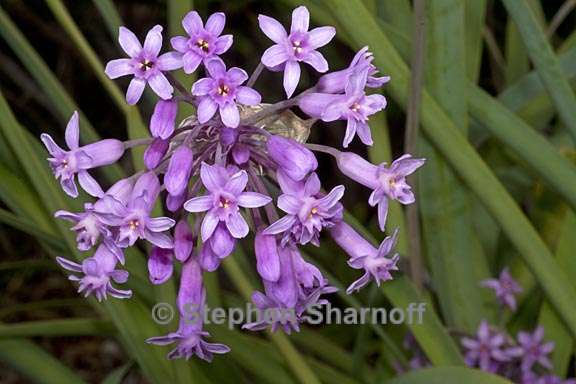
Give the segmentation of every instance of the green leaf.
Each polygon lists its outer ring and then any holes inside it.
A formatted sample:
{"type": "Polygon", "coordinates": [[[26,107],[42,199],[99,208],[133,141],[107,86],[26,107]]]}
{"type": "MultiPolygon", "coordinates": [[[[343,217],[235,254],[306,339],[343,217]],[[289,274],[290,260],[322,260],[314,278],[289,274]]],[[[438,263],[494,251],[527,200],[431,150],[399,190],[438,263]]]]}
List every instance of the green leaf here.
{"type": "Polygon", "coordinates": [[[388,381],[389,384],[460,384],[464,383],[469,384],[511,384],[511,382],[501,377],[474,369],[455,367],[440,367],[436,368],[424,369],[414,371],[403,375],[388,381]]]}
{"type": "MultiPolygon", "coordinates": [[[[422,117],[423,131],[467,185],[478,197],[501,226],[543,288],[546,295],[569,328],[572,335],[576,336],[576,312],[571,309],[576,301],[576,292],[569,282],[565,274],[558,266],[544,243],[516,203],[478,154],[458,130],[452,121],[425,90],[422,96],[422,117]]],[[[378,24],[358,0],[332,0],[329,5],[341,26],[353,37],[355,49],[368,44],[377,52],[374,63],[386,73],[394,74],[394,79],[387,88],[395,100],[402,106],[406,106],[408,94],[407,90],[409,72],[403,60],[380,29],[378,24]]]]}
{"type": "MultiPolygon", "coordinates": [[[[0,7],[0,34],[19,58],[22,63],[46,93],[58,111],[60,115],[59,117],[62,123],[62,130],[75,109],[79,110],[81,123],[80,133],[82,142],[91,142],[99,140],[99,136],[86,117],[55,76],[50,70],[48,66],[5,12],[0,7]]],[[[113,165],[103,169],[104,173],[111,181],[122,177],[123,173],[118,165],[113,165]]]]}
{"type": "Polygon", "coordinates": [[[35,321],[21,322],[8,325],[4,324],[0,324],[0,337],[4,338],[9,337],[39,337],[82,336],[106,336],[114,334],[115,329],[112,322],[94,319],[84,319],[76,318],[74,319],[64,319],[41,321],[35,321]]]}
{"type": "MultiPolygon", "coordinates": [[[[568,369],[572,354],[574,353],[574,339],[570,337],[570,333],[550,306],[546,301],[542,306],[539,317],[539,324],[543,326],[545,330],[545,339],[555,342],[554,349],[552,353],[552,359],[555,373],[561,377],[565,377],[568,369]]],[[[560,265],[572,279],[576,278],[576,260],[574,257],[574,251],[576,247],[576,216],[571,210],[567,210],[559,237],[556,252],[556,259],[560,265]]]]}
{"type": "Polygon", "coordinates": [[[129,371],[132,366],[131,362],[128,363],[123,365],[115,369],[109,374],[105,377],[101,384],[121,384],[124,382],[124,378],[129,371]]]}
{"type": "Polygon", "coordinates": [[[10,212],[0,208],[0,222],[11,226],[16,229],[20,230],[45,242],[50,246],[57,250],[66,251],[66,248],[62,246],[61,240],[51,234],[39,229],[36,223],[30,221],[17,216],[10,212]]]}
{"type": "MultiPolygon", "coordinates": [[[[428,262],[431,268],[433,282],[438,294],[438,299],[448,326],[469,332],[473,332],[483,317],[490,317],[483,305],[482,291],[478,289],[479,282],[489,276],[488,267],[478,238],[473,228],[469,197],[467,191],[437,150],[426,140],[421,140],[421,153],[413,155],[427,158],[424,170],[418,173],[419,181],[417,190],[419,199],[423,236],[428,262]]],[[[466,67],[461,64],[467,59],[464,41],[461,36],[465,34],[464,22],[465,10],[463,0],[437,0],[426,5],[427,21],[426,84],[431,93],[463,133],[467,134],[468,120],[466,100],[466,67]]]]}
{"type": "Polygon", "coordinates": [[[527,2],[514,0],[503,0],[504,5],[513,19],[523,39],[524,44],[529,55],[553,101],[562,120],[571,133],[574,140],[576,140],[576,97],[568,82],[561,68],[557,58],[549,43],[545,34],[538,22],[534,13],[527,2]]]}
{"type": "Polygon", "coordinates": [[[480,73],[482,57],[483,39],[482,35],[485,25],[485,19],[487,4],[487,0],[476,0],[474,1],[465,1],[465,41],[466,57],[467,77],[473,82],[477,82],[480,73]]]}
{"type": "Polygon", "coordinates": [[[84,383],[84,381],[63,364],[51,355],[30,341],[13,339],[2,339],[0,342],[0,361],[9,366],[15,369],[30,380],[37,383],[52,383],[56,384],[69,383],[84,383]]]}

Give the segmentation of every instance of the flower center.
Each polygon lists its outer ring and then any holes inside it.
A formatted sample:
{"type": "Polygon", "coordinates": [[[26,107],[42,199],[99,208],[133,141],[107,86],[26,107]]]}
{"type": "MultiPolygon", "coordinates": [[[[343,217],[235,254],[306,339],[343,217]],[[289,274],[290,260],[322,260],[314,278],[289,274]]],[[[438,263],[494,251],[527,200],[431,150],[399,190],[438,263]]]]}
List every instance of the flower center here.
{"type": "Polygon", "coordinates": [[[230,205],[230,201],[228,199],[222,198],[221,198],[219,202],[219,207],[226,209],[229,208],[230,205]]]}
{"type": "Polygon", "coordinates": [[[220,85],[217,90],[217,93],[221,96],[226,96],[229,94],[230,90],[228,86],[226,85],[220,85]]]}
{"type": "Polygon", "coordinates": [[[360,104],[356,102],[351,105],[350,110],[353,112],[358,112],[360,109],[360,104]]]}
{"type": "Polygon", "coordinates": [[[303,49],[301,45],[302,45],[301,41],[300,40],[296,40],[292,42],[292,45],[294,52],[298,54],[302,53],[303,49]]]}
{"type": "Polygon", "coordinates": [[[147,71],[153,68],[154,63],[147,59],[144,60],[144,61],[140,63],[140,69],[144,71],[147,71]]]}
{"type": "Polygon", "coordinates": [[[134,230],[140,226],[140,224],[138,220],[131,220],[129,223],[129,228],[132,230],[134,230]]]}
{"type": "Polygon", "coordinates": [[[196,43],[196,46],[202,50],[202,51],[207,53],[209,50],[209,42],[201,38],[199,38],[196,43]]]}
{"type": "Polygon", "coordinates": [[[315,215],[318,213],[318,209],[317,207],[313,207],[310,211],[308,218],[310,219],[315,215]]]}
{"type": "Polygon", "coordinates": [[[64,169],[67,169],[69,166],[68,161],[69,160],[66,159],[62,160],[62,165],[64,169]]]}

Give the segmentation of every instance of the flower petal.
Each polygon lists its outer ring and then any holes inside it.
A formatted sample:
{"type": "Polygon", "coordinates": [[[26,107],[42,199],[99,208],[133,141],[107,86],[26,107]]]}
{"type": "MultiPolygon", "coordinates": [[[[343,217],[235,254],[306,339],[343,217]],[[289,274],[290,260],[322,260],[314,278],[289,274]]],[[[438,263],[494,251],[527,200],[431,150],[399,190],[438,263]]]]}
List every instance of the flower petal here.
{"type": "Polygon", "coordinates": [[[134,57],[138,55],[142,51],[142,47],[138,39],[134,33],[125,27],[121,26],[119,29],[119,42],[122,48],[130,57],[134,57]]]}
{"type": "Polygon", "coordinates": [[[177,51],[181,53],[185,53],[189,49],[188,44],[188,40],[190,39],[183,36],[175,36],[170,39],[171,46],[177,51]]]}
{"type": "Polygon", "coordinates": [[[237,212],[230,215],[226,221],[226,226],[230,232],[233,237],[238,239],[246,237],[249,231],[249,227],[245,220],[240,213],[237,212]]]}
{"type": "Polygon", "coordinates": [[[186,211],[194,213],[208,211],[213,205],[213,198],[210,194],[205,196],[202,196],[193,198],[184,203],[184,208],[186,211]]]}
{"type": "Polygon", "coordinates": [[[297,61],[287,61],[285,67],[284,73],[283,84],[285,90],[288,98],[290,98],[294,92],[298,84],[300,77],[300,67],[297,61]]]}
{"type": "Polygon", "coordinates": [[[235,128],[238,127],[240,120],[240,115],[237,107],[235,103],[230,102],[225,104],[224,106],[220,106],[219,110],[221,119],[224,125],[231,128],[235,128]]]}
{"type": "Polygon", "coordinates": [[[172,249],[174,245],[172,237],[164,233],[156,233],[146,229],[144,238],[151,243],[161,248],[168,249],[172,249]]]}
{"type": "Polygon", "coordinates": [[[158,57],[157,64],[158,68],[162,71],[170,71],[178,69],[183,66],[182,58],[182,54],[178,52],[168,52],[163,54],[158,57]]]}
{"type": "Polygon", "coordinates": [[[236,98],[239,103],[246,105],[258,105],[261,101],[261,95],[255,90],[251,88],[244,86],[239,86],[236,91],[236,98]]]}
{"type": "Polygon", "coordinates": [[[126,99],[128,104],[132,105],[136,104],[139,100],[144,90],[146,83],[144,79],[137,78],[133,78],[130,83],[126,95],[126,99]]]}
{"type": "Polygon", "coordinates": [[[200,123],[205,123],[209,121],[213,117],[215,113],[218,108],[218,105],[211,97],[207,96],[201,98],[200,102],[197,109],[197,118],[200,123]]]}
{"type": "Polygon", "coordinates": [[[245,192],[238,196],[237,202],[239,206],[246,208],[256,208],[264,206],[271,202],[273,200],[268,196],[254,192],[245,192]]]}
{"type": "Polygon", "coordinates": [[[301,60],[310,65],[318,72],[323,73],[328,71],[328,63],[321,53],[320,53],[316,51],[311,51],[301,60]]]}
{"type": "Polygon", "coordinates": [[[147,229],[148,229],[153,232],[163,232],[168,230],[174,226],[176,222],[172,219],[167,217],[159,217],[155,218],[149,218],[146,224],[147,229]]]}
{"type": "Polygon", "coordinates": [[[120,58],[122,59],[117,59],[109,61],[106,66],[105,71],[106,75],[111,79],[115,79],[122,76],[133,74],[133,67],[130,59],[124,58],[120,58]]]}
{"type": "Polygon", "coordinates": [[[225,35],[221,36],[215,41],[214,46],[214,53],[218,55],[220,55],[226,52],[232,46],[233,42],[233,35],[228,34],[230,35],[225,35]]]}
{"type": "Polygon", "coordinates": [[[360,122],[358,123],[357,124],[357,132],[358,136],[362,142],[364,144],[368,146],[374,145],[373,144],[373,142],[370,128],[367,123],[360,122]]]}
{"type": "Polygon", "coordinates": [[[270,17],[263,15],[259,15],[258,18],[259,26],[263,33],[269,38],[273,41],[278,44],[282,42],[287,39],[287,35],[286,31],[282,25],[276,20],[270,17]]]}
{"type": "Polygon", "coordinates": [[[198,34],[203,28],[203,23],[201,18],[196,11],[191,11],[186,14],[182,21],[182,25],[184,29],[190,36],[198,34]]]}
{"type": "Polygon", "coordinates": [[[268,68],[277,66],[287,61],[289,57],[286,51],[285,47],[279,44],[276,44],[266,49],[262,56],[261,61],[268,68]]]}
{"type": "Polygon", "coordinates": [[[291,33],[298,32],[307,32],[309,27],[309,13],[308,9],[304,6],[300,6],[293,10],[292,15],[291,33]]]}
{"type": "Polygon", "coordinates": [[[173,92],[173,87],[165,76],[165,75],[160,72],[148,78],[148,82],[153,91],[160,97],[165,100],[171,99],[173,92]]]}
{"type": "Polygon", "coordinates": [[[202,223],[201,230],[201,237],[203,242],[205,242],[211,237],[215,230],[219,222],[219,219],[215,213],[211,211],[208,211],[205,216],[202,223]]]}
{"type": "Polygon", "coordinates": [[[315,28],[308,32],[308,43],[311,47],[315,49],[323,46],[329,43],[335,35],[336,31],[334,27],[328,26],[320,27],[315,28]]]}
{"type": "Polygon", "coordinates": [[[67,125],[65,132],[65,139],[66,143],[70,149],[74,149],[78,148],[79,144],[79,116],[77,111],[74,111],[67,125]]]}
{"type": "Polygon", "coordinates": [[[296,217],[293,215],[287,215],[273,223],[262,232],[266,235],[271,235],[281,233],[286,231],[291,228],[296,221],[296,217]]]}
{"type": "Polygon", "coordinates": [[[86,192],[92,196],[101,198],[100,197],[104,196],[104,192],[96,180],[85,170],[78,171],[78,180],[81,186],[86,192]]]}
{"type": "Polygon", "coordinates": [[[205,30],[214,35],[215,36],[219,36],[222,32],[224,28],[226,19],[225,14],[221,12],[218,12],[211,15],[208,19],[205,25],[205,30]]]}
{"type": "Polygon", "coordinates": [[[230,82],[237,85],[244,83],[248,78],[247,72],[242,69],[237,67],[232,67],[226,74],[230,82]]]}
{"type": "Polygon", "coordinates": [[[385,225],[387,220],[388,208],[388,200],[385,196],[380,201],[378,205],[378,221],[380,230],[383,232],[385,231],[385,225]]]}
{"type": "Polygon", "coordinates": [[[61,179],[60,183],[65,193],[69,195],[71,197],[76,198],[78,195],[78,190],[74,180],[74,178],[69,178],[67,179],[61,179]]]}
{"type": "Polygon", "coordinates": [[[63,156],[66,152],[61,147],[57,145],[49,134],[43,133],[42,133],[40,137],[44,145],[47,149],[50,154],[55,157],[63,156]]]}
{"type": "Polygon", "coordinates": [[[224,63],[220,58],[216,57],[213,58],[204,63],[207,71],[212,78],[220,78],[226,75],[226,67],[224,63]]]}
{"type": "Polygon", "coordinates": [[[228,192],[235,196],[240,195],[245,188],[247,184],[248,180],[248,176],[246,170],[241,170],[230,177],[230,178],[226,183],[224,189],[228,192]]]}
{"type": "Polygon", "coordinates": [[[285,212],[289,214],[295,215],[299,212],[302,207],[302,203],[301,200],[292,195],[284,194],[279,196],[277,204],[278,208],[285,212]]]}
{"type": "Polygon", "coordinates": [[[196,96],[203,96],[207,95],[213,90],[214,86],[214,80],[210,78],[202,78],[195,82],[192,87],[192,94],[196,96]]]}
{"type": "Polygon", "coordinates": [[[201,179],[203,183],[207,190],[211,191],[217,191],[225,185],[228,180],[228,176],[225,169],[223,167],[216,165],[211,166],[202,162],[200,172],[201,179]]]}
{"type": "Polygon", "coordinates": [[[162,47],[162,32],[163,28],[159,25],[156,25],[148,32],[144,42],[144,49],[147,53],[151,54],[156,57],[159,53],[162,47]]]}
{"type": "Polygon", "coordinates": [[[182,58],[183,64],[183,69],[185,73],[190,74],[194,72],[198,67],[202,61],[202,57],[194,52],[195,51],[189,51],[184,54],[182,58]]]}

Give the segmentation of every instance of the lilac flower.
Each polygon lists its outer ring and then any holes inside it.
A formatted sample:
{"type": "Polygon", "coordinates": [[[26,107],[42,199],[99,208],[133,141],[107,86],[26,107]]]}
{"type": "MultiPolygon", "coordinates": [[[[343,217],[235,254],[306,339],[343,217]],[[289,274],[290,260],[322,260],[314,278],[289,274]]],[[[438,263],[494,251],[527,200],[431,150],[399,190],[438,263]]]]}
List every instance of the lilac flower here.
{"type": "Polygon", "coordinates": [[[328,44],[336,33],[334,28],[329,26],[315,28],[309,32],[309,13],[306,7],[301,6],[293,10],[290,34],[288,34],[282,25],[275,19],[262,15],[258,17],[260,28],[266,36],[270,38],[276,44],[267,49],[260,60],[268,68],[284,68],[284,88],[289,99],[292,95],[298,84],[300,76],[300,69],[299,62],[304,62],[310,65],[317,71],[323,73],[328,70],[328,64],[324,57],[316,49],[328,44]]]}
{"type": "Polygon", "coordinates": [[[255,237],[255,253],[257,264],[257,271],[262,278],[269,281],[277,281],[280,276],[280,261],[277,244],[275,236],[266,235],[261,232],[258,232],[255,237]]]}
{"type": "Polygon", "coordinates": [[[137,239],[144,239],[161,248],[169,249],[173,248],[173,241],[171,237],[163,232],[167,231],[175,224],[174,220],[166,217],[151,218],[150,213],[153,207],[153,204],[159,192],[159,183],[157,178],[153,172],[148,172],[140,177],[133,189],[131,197],[126,206],[111,196],[106,196],[95,204],[96,210],[106,224],[118,227],[118,237],[116,241],[119,247],[126,247],[134,245],[137,239]]]}
{"type": "Polygon", "coordinates": [[[554,349],[554,342],[543,342],[544,332],[544,328],[540,326],[535,329],[533,334],[526,332],[519,332],[517,338],[518,342],[518,346],[509,348],[506,352],[509,356],[521,359],[521,368],[524,372],[531,370],[534,364],[538,363],[543,367],[550,370],[552,369],[552,364],[547,355],[549,355],[554,349]]]}
{"type": "Polygon", "coordinates": [[[461,343],[467,351],[465,357],[465,361],[468,366],[474,367],[478,367],[483,370],[489,372],[496,372],[499,367],[502,363],[508,362],[510,358],[503,349],[506,343],[505,336],[498,332],[491,330],[486,320],[483,320],[479,326],[475,339],[466,337],[461,338],[461,343]]]}
{"type": "Polygon", "coordinates": [[[347,289],[348,294],[359,290],[369,283],[370,279],[374,279],[379,287],[381,281],[385,281],[393,279],[390,272],[398,269],[397,264],[399,260],[399,255],[395,253],[392,257],[388,257],[397,242],[398,229],[395,230],[392,236],[386,237],[380,245],[378,249],[374,248],[371,244],[346,223],[342,221],[331,229],[330,233],[335,242],[350,256],[348,263],[353,269],[365,269],[364,275],[350,285],[347,289]]]}
{"type": "Polygon", "coordinates": [[[319,92],[333,94],[342,93],[349,81],[350,77],[354,74],[367,70],[367,74],[368,74],[366,86],[370,88],[379,88],[390,80],[390,76],[376,77],[375,76],[378,72],[377,68],[372,64],[373,56],[366,46],[357,52],[348,68],[323,75],[319,80],[316,87],[319,92]]]}
{"type": "Polygon", "coordinates": [[[180,322],[178,330],[165,336],[148,338],[147,343],[159,345],[167,345],[177,342],[177,347],[168,354],[168,359],[184,358],[187,360],[194,355],[208,362],[212,360],[214,354],[221,354],[229,352],[230,348],[223,344],[208,343],[202,339],[210,334],[202,330],[203,325],[202,321],[205,304],[205,291],[202,281],[202,274],[200,266],[195,258],[191,257],[183,266],[179,292],[178,293],[178,306],[180,314],[180,322]]]}
{"type": "Polygon", "coordinates": [[[348,152],[338,152],[337,159],[338,166],[342,173],[361,184],[373,189],[368,203],[372,206],[378,206],[378,216],[380,228],[383,232],[387,218],[388,206],[388,199],[396,200],[405,205],[413,203],[415,199],[414,195],[406,181],[406,177],[411,174],[424,164],[425,159],[420,159],[412,158],[411,154],[406,154],[395,160],[388,167],[386,163],[375,166],[354,153],[348,152]]]}
{"type": "Polygon", "coordinates": [[[41,134],[41,139],[51,156],[48,160],[55,176],[59,180],[64,191],[70,196],[74,198],[78,196],[78,191],[74,179],[75,175],[78,174],[78,180],[82,188],[92,196],[99,197],[103,196],[103,191],[97,182],[86,170],[98,167],[111,164],[117,161],[124,154],[124,146],[122,142],[114,139],[107,139],[83,146],[79,146],[79,120],[78,113],[76,110],[67,124],[65,135],[65,140],[70,150],[66,151],[55,143],[51,136],[45,133],[41,134]]]}
{"type": "Polygon", "coordinates": [[[221,221],[216,227],[212,235],[208,241],[209,248],[210,247],[215,255],[222,259],[229,255],[233,250],[236,244],[236,240],[231,234],[224,222],[221,221]]]}
{"type": "Polygon", "coordinates": [[[240,117],[236,102],[246,105],[255,105],[260,103],[261,97],[259,93],[251,88],[241,85],[249,78],[244,70],[235,67],[231,68],[227,71],[225,65],[222,60],[216,58],[208,61],[205,65],[210,77],[204,78],[197,81],[193,84],[192,90],[192,94],[199,97],[198,112],[198,122],[204,123],[211,119],[218,108],[223,125],[228,127],[235,128],[239,125],[240,117]]]}
{"type": "Polygon", "coordinates": [[[188,185],[188,182],[191,175],[193,163],[193,152],[187,145],[181,145],[175,150],[170,159],[167,170],[164,177],[164,184],[169,194],[174,195],[179,195],[183,193],[188,185]]]}
{"type": "Polygon", "coordinates": [[[309,242],[319,247],[319,233],[324,228],[331,228],[342,219],[342,207],[339,201],[344,193],[344,186],[338,186],[332,189],[326,196],[320,197],[320,182],[316,174],[312,173],[305,182],[295,182],[288,178],[278,174],[278,180],[284,193],[278,198],[278,207],[288,214],[264,230],[263,234],[269,235],[285,233],[282,240],[284,246],[289,240],[303,245],[309,242]]]}
{"type": "Polygon", "coordinates": [[[170,249],[165,249],[154,246],[156,247],[153,247],[148,259],[148,266],[149,276],[151,283],[157,285],[162,284],[168,280],[172,276],[173,270],[173,251],[170,249]]]}
{"type": "Polygon", "coordinates": [[[173,134],[175,126],[175,121],[178,110],[178,103],[172,100],[158,100],[155,106],[150,123],[150,131],[153,137],[165,140],[169,138],[173,134]]]}
{"type": "Polygon", "coordinates": [[[72,281],[77,281],[79,284],[78,292],[83,293],[85,297],[93,294],[99,302],[106,298],[108,294],[114,297],[123,299],[131,297],[132,293],[130,290],[120,290],[113,287],[111,281],[121,284],[128,280],[128,272],[123,270],[116,270],[117,258],[108,248],[105,244],[101,244],[97,249],[94,255],[86,259],[80,264],[71,261],[61,257],[55,258],[61,267],[67,270],[82,276],[72,275],[68,278],[72,281]]]}
{"type": "Polygon", "coordinates": [[[271,135],[267,140],[267,149],[269,157],[277,164],[280,170],[293,180],[298,181],[302,180],[318,167],[318,163],[316,157],[308,148],[292,139],[283,137],[278,135],[271,135]]]}
{"type": "Polygon", "coordinates": [[[501,272],[498,279],[489,279],[482,281],[481,285],[489,288],[494,289],[496,296],[502,305],[508,306],[512,311],[516,311],[516,302],[515,295],[523,291],[517,282],[513,279],[508,270],[508,268],[504,268],[501,272]]]}
{"type": "Polygon", "coordinates": [[[87,251],[96,245],[101,235],[110,236],[111,233],[103,222],[101,222],[98,216],[94,211],[93,205],[89,203],[85,203],[85,211],[80,213],[74,213],[62,210],[57,211],[54,216],[71,222],[75,224],[71,229],[76,232],[77,236],[76,238],[77,248],[81,251],[87,251]]]}
{"type": "Polygon", "coordinates": [[[167,152],[169,148],[169,141],[158,138],[155,138],[152,142],[146,149],[144,153],[144,163],[147,169],[151,170],[157,167],[167,152]]]}
{"type": "Polygon", "coordinates": [[[366,145],[373,145],[370,129],[368,125],[369,116],[372,115],[385,108],[387,103],[385,97],[379,94],[366,95],[364,91],[367,82],[368,68],[363,71],[350,75],[348,83],[346,85],[344,95],[330,95],[318,93],[310,93],[302,97],[298,102],[299,107],[310,116],[320,118],[325,122],[329,122],[337,120],[347,120],[347,125],[343,146],[347,147],[357,133],[361,141],[366,145]]]}
{"type": "Polygon", "coordinates": [[[171,38],[171,46],[177,51],[183,54],[182,57],[183,68],[186,73],[190,73],[194,72],[202,61],[206,64],[208,60],[224,53],[230,48],[233,42],[233,35],[227,35],[220,36],[224,28],[226,19],[224,13],[219,12],[211,15],[204,26],[202,20],[196,11],[191,11],[183,19],[182,24],[189,37],[179,36],[171,38]]]}
{"type": "Polygon", "coordinates": [[[239,207],[250,208],[257,208],[265,205],[272,201],[270,197],[254,192],[244,192],[248,179],[247,173],[243,170],[230,175],[226,169],[219,165],[210,165],[203,163],[200,171],[201,179],[209,194],[204,196],[192,198],[183,205],[188,212],[202,212],[207,211],[202,223],[201,233],[202,241],[207,241],[214,233],[219,223],[223,222],[232,237],[239,239],[245,237],[249,230],[248,225],[239,211],[239,207]]]}
{"type": "Polygon", "coordinates": [[[132,105],[138,102],[147,83],[160,98],[166,100],[172,98],[173,88],[163,72],[174,70],[182,67],[181,54],[176,52],[170,52],[159,55],[162,45],[162,26],[156,25],[148,32],[143,47],[133,32],[123,26],[119,27],[119,43],[129,58],[125,58],[112,60],[107,63],[105,71],[109,78],[114,79],[123,76],[134,75],[127,90],[126,97],[128,104],[132,105]]]}
{"type": "Polygon", "coordinates": [[[243,328],[251,330],[261,330],[271,327],[273,333],[280,328],[289,335],[292,331],[299,332],[299,325],[304,319],[303,315],[310,306],[326,304],[325,300],[320,299],[321,295],[336,292],[335,288],[327,285],[327,281],[316,267],[304,261],[295,247],[279,247],[277,251],[280,265],[280,274],[275,281],[264,280],[265,294],[257,291],[253,293],[252,300],[258,309],[258,317],[256,321],[245,324],[243,328]]]}

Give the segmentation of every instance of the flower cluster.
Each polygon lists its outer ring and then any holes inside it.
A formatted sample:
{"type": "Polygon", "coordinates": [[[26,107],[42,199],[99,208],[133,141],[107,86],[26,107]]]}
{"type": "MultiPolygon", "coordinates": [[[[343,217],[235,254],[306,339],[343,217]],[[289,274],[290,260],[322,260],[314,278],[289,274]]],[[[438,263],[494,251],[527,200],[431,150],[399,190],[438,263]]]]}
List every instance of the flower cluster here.
{"type": "MultiPolygon", "coordinates": [[[[465,362],[468,366],[480,369],[484,371],[502,376],[514,382],[524,384],[576,384],[576,380],[570,379],[564,380],[552,374],[553,366],[550,356],[554,349],[554,343],[545,341],[544,337],[545,329],[541,326],[537,326],[532,332],[520,331],[515,339],[508,335],[504,329],[491,326],[487,320],[482,320],[474,336],[465,336],[460,338],[460,343],[464,350],[465,362]]],[[[488,279],[481,282],[482,286],[494,289],[501,310],[508,309],[512,311],[516,311],[516,294],[522,292],[520,285],[513,279],[507,268],[504,268],[497,279],[488,279]]],[[[410,333],[405,346],[416,352],[410,363],[410,369],[419,369],[430,364],[415,342],[410,333]]]]}
{"type": "Polygon", "coordinates": [[[425,163],[406,154],[390,164],[373,165],[356,154],[317,144],[308,144],[289,129],[278,133],[273,124],[296,106],[309,116],[308,126],[318,119],[328,122],[346,120],[345,148],[357,133],[363,144],[372,145],[368,117],[386,107],[386,100],[381,94],[366,94],[366,89],[381,87],[390,78],[378,77],[369,48],[360,49],[347,69],[328,73],[328,64],[318,49],[329,43],[335,35],[334,27],[309,28],[309,12],[304,6],[293,10],[290,32],[275,20],[262,14],[258,20],[262,32],[275,43],[262,54],[261,62],[250,79],[245,70],[235,67],[227,68],[221,57],[233,44],[233,35],[222,35],[226,20],[224,13],[214,13],[204,23],[196,11],[189,12],[181,22],[187,35],[170,38],[173,51],[162,53],[162,26],[153,26],[142,45],[135,34],[123,26],[119,31],[119,44],[129,57],[109,61],[105,70],[108,77],[132,76],[125,96],[128,104],[137,104],[147,84],[159,96],[150,121],[151,137],[123,142],[110,139],[80,146],[78,113],[74,113],[66,129],[67,150],[62,149],[45,133],[41,137],[51,156],[49,163],[67,195],[78,197],[75,175],[83,190],[95,198],[79,213],[59,211],[56,216],[72,222],[79,251],[97,250],[80,264],[58,257],[59,265],[73,273],[70,279],[79,283],[79,292],[104,300],[108,295],[127,299],[132,293],[112,286],[128,282],[128,272],[122,269],[125,250],[140,240],[151,244],[148,260],[149,277],[152,284],[163,284],[175,274],[175,263],[182,263],[178,299],[180,326],[176,332],[147,340],[154,345],[176,344],[168,358],[189,358],[194,355],[206,360],[229,350],[227,346],[208,342],[201,321],[187,322],[184,307],[191,305],[202,308],[206,299],[202,274],[217,270],[223,260],[231,255],[237,243],[253,234],[256,268],[262,280],[263,292],[254,292],[252,298],[256,307],[267,310],[292,311],[297,315],[289,322],[245,324],[246,328],[256,330],[267,328],[298,331],[302,315],[309,305],[325,302],[324,295],[335,291],[318,268],[304,259],[298,247],[310,243],[319,247],[322,233],[327,233],[349,256],[348,265],[364,272],[348,289],[348,293],[359,290],[373,280],[378,284],[393,278],[391,272],[397,270],[398,255],[393,253],[397,237],[397,229],[377,248],[344,221],[341,200],[346,189],[341,184],[326,192],[317,173],[318,162],[314,151],[332,155],[343,174],[372,190],[368,204],[377,206],[380,227],[384,232],[389,199],[410,205],[415,199],[405,178],[425,163]],[[139,145],[147,145],[143,158],[146,169],[119,181],[104,191],[88,170],[117,162],[126,150],[139,145]],[[265,104],[253,86],[263,68],[284,73],[284,89],[288,98],[275,104],[265,104]],[[299,83],[302,62],[323,74],[315,85],[293,97],[299,83]],[[188,91],[169,72],[179,69],[189,74],[195,72],[199,78],[188,91]],[[195,105],[197,113],[177,125],[176,118],[181,102],[195,105]],[[152,209],[162,202],[170,217],[154,217],[152,209]]]}

